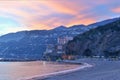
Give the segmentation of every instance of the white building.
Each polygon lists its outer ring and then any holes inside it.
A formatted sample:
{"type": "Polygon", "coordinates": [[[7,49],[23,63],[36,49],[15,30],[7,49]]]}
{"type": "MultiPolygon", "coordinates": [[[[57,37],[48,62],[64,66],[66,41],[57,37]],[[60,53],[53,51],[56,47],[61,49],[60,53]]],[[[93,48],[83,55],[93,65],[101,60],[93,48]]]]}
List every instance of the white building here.
{"type": "Polygon", "coordinates": [[[70,40],[73,40],[73,37],[69,37],[68,36],[64,37],[59,37],[58,40],[58,44],[64,45],[65,44],[70,40]]]}

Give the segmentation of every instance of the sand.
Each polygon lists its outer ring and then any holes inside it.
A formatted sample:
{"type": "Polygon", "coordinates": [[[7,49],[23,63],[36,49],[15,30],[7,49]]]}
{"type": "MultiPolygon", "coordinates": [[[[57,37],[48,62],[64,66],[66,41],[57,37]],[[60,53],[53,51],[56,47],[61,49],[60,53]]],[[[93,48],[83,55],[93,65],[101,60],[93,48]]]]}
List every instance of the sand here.
{"type": "Polygon", "coordinates": [[[88,63],[92,65],[93,65],[93,67],[87,68],[85,68],[81,70],[81,69],[77,71],[68,73],[66,74],[62,74],[51,76],[46,78],[40,79],[38,78],[33,80],[120,80],[120,61],[111,61],[100,59],[90,59],[86,58],[88,59],[80,59],[73,62],[79,63],[77,62],[88,63]]]}

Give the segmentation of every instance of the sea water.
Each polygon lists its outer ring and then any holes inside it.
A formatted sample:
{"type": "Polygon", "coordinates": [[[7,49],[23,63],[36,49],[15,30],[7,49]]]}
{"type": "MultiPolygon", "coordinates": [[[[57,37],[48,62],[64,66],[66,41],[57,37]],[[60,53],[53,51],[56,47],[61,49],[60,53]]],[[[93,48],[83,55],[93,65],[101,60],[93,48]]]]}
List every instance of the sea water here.
{"type": "Polygon", "coordinates": [[[31,77],[37,75],[45,75],[47,74],[56,72],[61,71],[72,69],[78,67],[79,65],[72,64],[68,64],[56,63],[52,62],[38,61],[33,61],[29,62],[0,62],[0,80],[19,80],[31,77]]]}

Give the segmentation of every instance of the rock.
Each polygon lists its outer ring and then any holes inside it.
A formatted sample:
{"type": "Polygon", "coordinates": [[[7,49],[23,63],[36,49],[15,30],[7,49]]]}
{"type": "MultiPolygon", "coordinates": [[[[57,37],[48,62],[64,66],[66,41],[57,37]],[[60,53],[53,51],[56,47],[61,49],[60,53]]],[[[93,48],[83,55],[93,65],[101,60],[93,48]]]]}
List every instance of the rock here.
{"type": "Polygon", "coordinates": [[[71,41],[70,40],[66,46],[66,53],[68,54],[72,54],[82,56],[106,56],[104,57],[113,56],[117,56],[119,55],[120,57],[120,19],[118,19],[118,20],[111,23],[107,24],[103,26],[98,27],[89,31],[84,33],[77,36],[71,41]]]}

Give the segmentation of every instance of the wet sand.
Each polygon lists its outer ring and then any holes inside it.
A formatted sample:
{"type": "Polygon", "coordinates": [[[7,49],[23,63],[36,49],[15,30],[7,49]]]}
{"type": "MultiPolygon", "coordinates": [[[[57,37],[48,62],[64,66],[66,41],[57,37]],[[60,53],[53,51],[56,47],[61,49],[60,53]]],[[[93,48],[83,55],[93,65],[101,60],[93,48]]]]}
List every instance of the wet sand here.
{"type": "Polygon", "coordinates": [[[53,62],[37,61],[28,61],[26,62],[0,62],[0,80],[24,80],[34,76],[41,75],[41,76],[56,72],[67,70],[73,69],[78,67],[81,65],[68,64],[53,62]]]}
{"type": "Polygon", "coordinates": [[[84,68],[84,69],[73,72],[71,72],[66,74],[62,74],[46,77],[48,78],[42,78],[44,79],[37,78],[33,80],[120,80],[120,61],[112,61],[97,59],[82,59],[74,61],[77,62],[83,62],[88,63],[94,66],[90,68],[84,68]]]}
{"type": "Polygon", "coordinates": [[[45,62],[47,63],[43,65],[45,66],[41,66],[43,67],[39,69],[42,69],[42,73],[41,70],[36,69],[41,73],[39,74],[40,73],[35,73],[38,74],[33,76],[20,79],[21,80],[29,80],[40,79],[44,79],[44,78],[59,74],[65,74],[71,72],[76,71],[80,69],[82,69],[90,65],[83,63],[85,64],[77,63],[76,64],[69,62],[45,62]]]}

